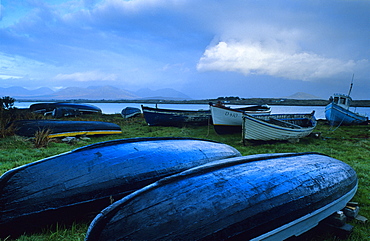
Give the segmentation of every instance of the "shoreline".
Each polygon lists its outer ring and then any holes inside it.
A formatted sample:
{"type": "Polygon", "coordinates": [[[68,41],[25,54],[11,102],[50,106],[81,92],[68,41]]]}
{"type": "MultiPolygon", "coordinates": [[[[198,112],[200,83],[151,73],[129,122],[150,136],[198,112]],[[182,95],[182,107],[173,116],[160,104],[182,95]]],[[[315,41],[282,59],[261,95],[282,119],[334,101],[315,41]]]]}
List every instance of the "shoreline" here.
{"type": "MultiPolygon", "coordinates": [[[[229,99],[215,99],[193,100],[177,100],[155,99],[135,99],[133,100],[127,99],[107,100],[103,99],[99,100],[81,99],[17,99],[16,102],[56,102],[89,103],[134,103],[157,104],[209,104],[209,102],[218,103],[216,102],[221,101],[229,105],[265,105],[263,104],[271,105],[294,106],[325,106],[329,104],[329,100],[315,99],[296,99],[274,98],[257,98],[235,99],[229,99]]],[[[351,107],[370,107],[370,100],[353,100],[351,103],[351,107]]]]}

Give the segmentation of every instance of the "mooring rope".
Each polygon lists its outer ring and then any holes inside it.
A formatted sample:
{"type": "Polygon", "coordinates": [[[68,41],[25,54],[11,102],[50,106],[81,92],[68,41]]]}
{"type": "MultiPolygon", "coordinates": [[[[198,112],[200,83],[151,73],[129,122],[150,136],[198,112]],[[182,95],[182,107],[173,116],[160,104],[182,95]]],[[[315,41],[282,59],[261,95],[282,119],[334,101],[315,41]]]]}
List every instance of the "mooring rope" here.
{"type": "MultiPolygon", "coordinates": [[[[345,118],[344,116],[342,120],[339,124],[339,125],[332,130],[331,128],[328,130],[334,132],[335,131],[340,127],[343,122],[345,118]]],[[[333,127],[333,125],[330,126],[333,127]]],[[[333,123],[334,125],[334,122],[333,123]]]]}

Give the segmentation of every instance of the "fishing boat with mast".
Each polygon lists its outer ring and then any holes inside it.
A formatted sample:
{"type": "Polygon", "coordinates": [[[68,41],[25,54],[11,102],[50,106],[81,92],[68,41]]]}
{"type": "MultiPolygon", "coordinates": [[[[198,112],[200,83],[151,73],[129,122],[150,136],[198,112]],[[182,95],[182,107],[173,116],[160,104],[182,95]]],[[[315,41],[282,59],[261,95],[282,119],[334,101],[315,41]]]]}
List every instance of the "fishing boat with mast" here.
{"type": "Polygon", "coordinates": [[[350,96],[352,90],[353,84],[353,76],[352,81],[350,87],[348,95],[335,93],[334,95],[329,98],[330,102],[325,108],[325,116],[327,120],[331,126],[338,125],[351,125],[367,123],[369,121],[368,117],[350,110],[350,106],[352,99],[350,96]]]}

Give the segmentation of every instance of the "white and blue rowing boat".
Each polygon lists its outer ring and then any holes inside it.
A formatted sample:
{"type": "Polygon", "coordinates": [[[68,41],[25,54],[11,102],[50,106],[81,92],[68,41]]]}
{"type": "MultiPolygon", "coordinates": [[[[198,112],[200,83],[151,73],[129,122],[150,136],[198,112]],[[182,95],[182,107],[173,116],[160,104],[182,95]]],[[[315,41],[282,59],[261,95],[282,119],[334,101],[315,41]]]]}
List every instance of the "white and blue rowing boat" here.
{"type": "Polygon", "coordinates": [[[282,114],[260,115],[253,115],[243,114],[243,140],[254,141],[275,141],[284,140],[295,141],[307,136],[313,131],[317,124],[314,111],[308,114],[282,114]]]}

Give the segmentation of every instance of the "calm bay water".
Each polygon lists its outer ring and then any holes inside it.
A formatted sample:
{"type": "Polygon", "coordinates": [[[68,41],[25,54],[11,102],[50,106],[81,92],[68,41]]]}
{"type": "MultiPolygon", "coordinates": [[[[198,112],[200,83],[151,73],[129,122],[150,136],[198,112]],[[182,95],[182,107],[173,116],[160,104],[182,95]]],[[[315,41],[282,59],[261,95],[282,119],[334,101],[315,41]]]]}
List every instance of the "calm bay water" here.
{"type": "MultiPolygon", "coordinates": [[[[272,110],[272,114],[285,113],[309,113],[315,110],[315,115],[317,119],[325,119],[325,106],[285,106],[271,105],[272,110]]],[[[132,107],[141,108],[141,105],[152,107],[155,107],[155,104],[128,103],[86,103],[96,106],[100,108],[104,114],[113,114],[120,113],[124,108],[128,107],[132,107]]],[[[191,110],[201,110],[199,109],[208,110],[210,106],[203,104],[157,104],[158,108],[176,109],[191,110]]],[[[351,108],[351,110],[370,117],[370,107],[358,107],[356,108],[351,108]]],[[[14,106],[18,108],[29,108],[30,105],[36,102],[15,102],[14,106]]],[[[239,107],[241,106],[235,105],[230,105],[230,107],[239,107]]]]}

